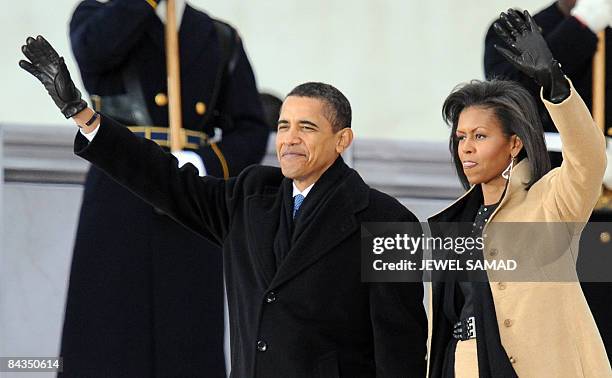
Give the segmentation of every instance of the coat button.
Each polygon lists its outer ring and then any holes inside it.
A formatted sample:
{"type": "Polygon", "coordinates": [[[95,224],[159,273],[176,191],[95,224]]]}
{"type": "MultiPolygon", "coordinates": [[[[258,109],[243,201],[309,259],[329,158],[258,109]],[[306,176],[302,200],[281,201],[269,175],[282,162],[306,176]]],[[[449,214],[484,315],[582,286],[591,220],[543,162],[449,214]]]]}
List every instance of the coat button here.
{"type": "Polygon", "coordinates": [[[512,364],[515,364],[517,360],[514,357],[510,356],[509,359],[512,364]]]}
{"type": "Polygon", "coordinates": [[[603,243],[609,243],[611,239],[611,236],[609,232],[602,232],[600,235],[600,241],[603,243]]]}
{"type": "Polygon", "coordinates": [[[266,294],[265,299],[267,303],[272,303],[276,301],[276,296],[275,292],[271,291],[266,294]]]}
{"type": "Polygon", "coordinates": [[[494,248],[490,250],[489,254],[490,256],[494,256],[498,255],[499,251],[496,249],[494,248]]]}
{"type": "Polygon", "coordinates": [[[168,99],[165,93],[161,93],[161,92],[155,95],[155,103],[159,106],[166,106],[168,103],[168,99]]]}
{"type": "Polygon", "coordinates": [[[504,326],[509,327],[511,327],[513,323],[511,319],[505,319],[504,322],[504,326]]]}
{"type": "Polygon", "coordinates": [[[267,343],[261,340],[257,341],[257,350],[260,352],[265,352],[267,349],[267,343]]]}
{"type": "Polygon", "coordinates": [[[198,115],[202,115],[205,114],[206,110],[206,106],[205,103],[200,101],[195,104],[195,110],[198,115]]]}
{"type": "Polygon", "coordinates": [[[499,282],[498,285],[498,289],[501,290],[505,290],[506,288],[506,284],[503,282],[499,282]]]}

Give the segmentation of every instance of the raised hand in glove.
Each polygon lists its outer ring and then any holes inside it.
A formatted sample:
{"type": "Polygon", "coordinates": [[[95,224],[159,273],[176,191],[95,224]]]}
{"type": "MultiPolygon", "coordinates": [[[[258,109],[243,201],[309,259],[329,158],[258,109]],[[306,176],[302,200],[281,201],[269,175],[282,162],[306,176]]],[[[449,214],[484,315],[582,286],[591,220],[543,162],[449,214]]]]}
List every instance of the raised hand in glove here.
{"type": "Polygon", "coordinates": [[[554,58],[536,23],[527,11],[521,12],[510,9],[505,13],[501,13],[500,17],[494,24],[494,30],[509,48],[505,48],[495,45],[494,46],[504,58],[514,65],[517,69],[533,79],[543,88],[545,98],[554,103],[560,103],[570,95],[570,86],[563,73],[559,64],[554,58]]]}
{"type": "Polygon", "coordinates": [[[38,79],[44,86],[57,106],[66,118],[72,117],[87,107],[87,103],[81,98],[81,93],[74,85],[64,61],[47,41],[41,35],[36,38],[28,37],[26,41],[26,45],[22,45],[22,51],[29,61],[23,60],[19,62],[20,67],[27,71],[38,79]]]}

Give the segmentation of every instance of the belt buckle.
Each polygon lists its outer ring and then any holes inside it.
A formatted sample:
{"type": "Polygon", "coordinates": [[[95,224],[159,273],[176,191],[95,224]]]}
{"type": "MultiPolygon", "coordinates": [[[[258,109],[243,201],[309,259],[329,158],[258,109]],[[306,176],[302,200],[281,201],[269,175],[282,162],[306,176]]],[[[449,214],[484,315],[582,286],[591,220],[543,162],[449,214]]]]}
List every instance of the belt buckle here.
{"type": "Polygon", "coordinates": [[[476,317],[472,316],[467,318],[465,323],[466,325],[466,332],[468,339],[476,338],[476,325],[475,318],[476,317]]]}

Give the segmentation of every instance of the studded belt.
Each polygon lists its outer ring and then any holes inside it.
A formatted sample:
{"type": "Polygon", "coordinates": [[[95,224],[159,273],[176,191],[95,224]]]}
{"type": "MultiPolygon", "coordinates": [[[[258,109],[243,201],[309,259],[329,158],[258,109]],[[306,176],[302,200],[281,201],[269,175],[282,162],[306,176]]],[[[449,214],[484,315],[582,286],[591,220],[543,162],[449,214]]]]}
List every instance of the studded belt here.
{"type": "Polygon", "coordinates": [[[463,341],[476,338],[476,326],[475,317],[471,316],[460,321],[454,324],[453,329],[453,338],[463,341]]]}

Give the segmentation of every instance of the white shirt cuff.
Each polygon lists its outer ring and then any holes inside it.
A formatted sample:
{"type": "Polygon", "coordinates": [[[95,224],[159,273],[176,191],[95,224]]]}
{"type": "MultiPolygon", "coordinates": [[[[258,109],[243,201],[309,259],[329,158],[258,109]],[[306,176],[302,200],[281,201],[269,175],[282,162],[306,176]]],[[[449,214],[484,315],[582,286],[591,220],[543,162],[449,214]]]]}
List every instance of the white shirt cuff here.
{"type": "Polygon", "coordinates": [[[85,133],[83,128],[81,128],[79,129],[80,133],[84,136],[91,142],[97,133],[100,127],[100,123],[93,131],[89,133],[85,133]]]}

